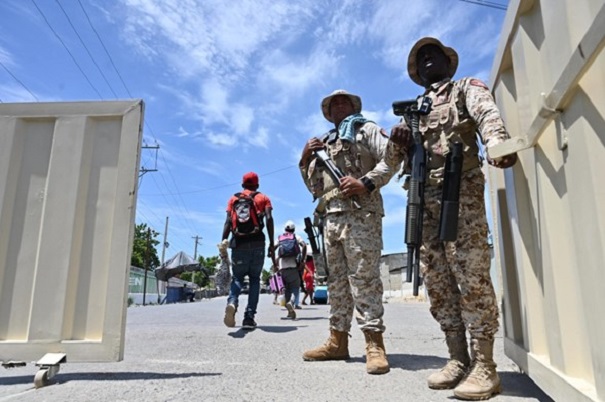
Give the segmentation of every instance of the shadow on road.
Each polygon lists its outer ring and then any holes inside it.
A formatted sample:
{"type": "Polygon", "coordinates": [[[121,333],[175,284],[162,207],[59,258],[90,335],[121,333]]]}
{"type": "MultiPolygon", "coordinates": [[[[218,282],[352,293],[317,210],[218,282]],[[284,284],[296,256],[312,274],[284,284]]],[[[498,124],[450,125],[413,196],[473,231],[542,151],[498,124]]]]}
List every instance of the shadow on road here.
{"type": "MultiPolygon", "coordinates": [[[[112,373],[106,372],[86,372],[82,373],[71,373],[57,374],[51,381],[51,383],[65,383],[71,381],[120,381],[143,380],[165,379],[188,378],[194,377],[217,376],[223,374],[215,373],[201,373],[197,372],[181,373],[138,372],[116,372],[112,373]]],[[[6,377],[0,378],[0,385],[10,385],[27,384],[32,383],[34,375],[24,376],[6,377]]]]}
{"type": "Polygon", "coordinates": [[[235,338],[244,338],[248,334],[257,331],[261,331],[271,333],[286,333],[296,331],[298,327],[296,326],[275,326],[263,325],[259,326],[252,330],[248,330],[240,328],[236,331],[228,333],[228,336],[235,338]]]}
{"type": "Polygon", "coordinates": [[[393,368],[397,368],[408,371],[414,371],[432,369],[437,369],[442,367],[447,363],[447,359],[441,357],[428,355],[402,354],[388,354],[389,365],[393,368]]]}
{"type": "Polygon", "coordinates": [[[521,373],[508,371],[509,372],[500,372],[498,373],[501,380],[503,390],[502,395],[517,397],[532,397],[541,402],[555,402],[546,394],[527,376],[521,373]]]}
{"type": "MultiPolygon", "coordinates": [[[[523,398],[535,398],[541,402],[555,402],[546,394],[528,377],[521,373],[508,371],[504,372],[498,371],[500,377],[503,390],[502,395],[523,398]]],[[[388,359],[391,369],[399,369],[407,371],[430,370],[438,370],[446,364],[447,359],[441,357],[425,355],[403,354],[388,354],[388,359]]],[[[346,360],[347,363],[365,363],[365,357],[356,357],[346,360]]]]}

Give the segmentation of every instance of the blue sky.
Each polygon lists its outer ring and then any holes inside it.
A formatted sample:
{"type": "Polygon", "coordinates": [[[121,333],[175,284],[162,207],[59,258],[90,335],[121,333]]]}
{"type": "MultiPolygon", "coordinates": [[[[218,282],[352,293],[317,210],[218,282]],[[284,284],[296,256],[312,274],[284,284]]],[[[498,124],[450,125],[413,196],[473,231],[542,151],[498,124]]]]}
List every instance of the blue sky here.
{"type": "MultiPolygon", "coordinates": [[[[260,190],[272,198],[277,233],[287,220],[294,220],[301,235],[304,217],[311,216],[314,206],[296,167],[304,142],[332,128],[322,116],[319,105],[324,95],[341,88],[362,96],[363,114],[388,130],[398,121],[391,111],[392,101],[416,97],[422,89],[410,81],[405,68],[410,47],[422,36],[435,36],[458,51],[461,61],[455,77],[472,76],[488,81],[505,11],[458,0],[162,0],[1,0],[0,13],[0,102],[14,102],[143,99],[145,103],[144,145],[159,148],[142,150],[142,167],[159,171],[145,173],[140,180],[136,223],[146,223],[164,236],[165,217],[169,217],[167,259],[181,250],[193,256],[196,236],[200,236],[197,255],[217,256],[216,244],[220,241],[227,199],[240,188],[242,174],[252,170],[260,175],[260,190]]],[[[384,253],[406,251],[403,239],[406,197],[395,177],[382,191],[386,213],[384,220],[384,253]]],[[[505,0],[491,2],[507,4],[505,0]]]]}

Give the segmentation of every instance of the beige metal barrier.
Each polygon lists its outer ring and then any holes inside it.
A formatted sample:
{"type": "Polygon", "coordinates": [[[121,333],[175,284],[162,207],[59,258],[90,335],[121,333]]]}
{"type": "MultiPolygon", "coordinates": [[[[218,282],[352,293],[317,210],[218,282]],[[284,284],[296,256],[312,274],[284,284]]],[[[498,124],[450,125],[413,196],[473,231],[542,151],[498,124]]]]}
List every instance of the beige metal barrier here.
{"type": "Polygon", "coordinates": [[[519,163],[508,171],[489,170],[496,239],[495,257],[502,273],[504,292],[502,302],[506,353],[547,393],[557,401],[605,400],[605,166],[605,24],[605,2],[601,0],[550,1],[511,0],[492,74],[492,87],[512,140],[490,150],[490,156],[497,157],[514,151],[518,151],[519,163]]]}
{"type": "Polygon", "coordinates": [[[132,245],[143,113],[143,102],[139,100],[116,102],[97,102],[0,104],[0,360],[5,364],[36,360],[49,353],[38,365],[54,367],[67,359],[71,361],[119,361],[123,356],[128,279],[132,245]]]}

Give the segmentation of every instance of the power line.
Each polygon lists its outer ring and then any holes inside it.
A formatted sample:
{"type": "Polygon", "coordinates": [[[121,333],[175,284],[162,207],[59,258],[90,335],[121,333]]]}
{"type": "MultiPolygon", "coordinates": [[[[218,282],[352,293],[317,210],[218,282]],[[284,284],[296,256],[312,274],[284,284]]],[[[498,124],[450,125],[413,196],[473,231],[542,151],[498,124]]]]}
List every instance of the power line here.
{"type": "MultiPolygon", "coordinates": [[[[192,227],[188,218],[190,214],[186,207],[185,207],[181,197],[177,198],[174,194],[168,194],[174,197],[175,202],[173,204],[179,211],[184,218],[186,226],[193,232],[196,230],[192,227]],[[183,205],[183,207],[180,206],[183,205]]],[[[169,189],[168,185],[166,182],[164,175],[160,175],[165,186],[168,191],[169,189]]],[[[156,187],[160,188],[159,184],[153,175],[152,178],[156,183],[156,187]]],[[[167,197],[166,196],[167,194],[164,194],[164,197],[168,204],[171,204],[167,197]]]]}
{"type": "MultiPolygon", "coordinates": [[[[88,23],[98,39],[110,62],[120,81],[124,87],[129,97],[133,99],[133,96],[122,76],[113,59],[110,53],[101,37],[99,33],[92,22],[89,15],[83,5],[81,1],[82,0],[78,0],[78,3],[84,14],[86,18],[88,23]]],[[[147,128],[151,134],[157,145],[158,142],[152,129],[146,120],[144,123],[147,128]]]]}
{"type": "Polygon", "coordinates": [[[14,80],[18,82],[36,101],[40,101],[39,100],[35,94],[20,80],[0,61],[0,64],[14,80]]]}
{"type": "Polygon", "coordinates": [[[58,34],[53,28],[43,12],[38,6],[35,0],[31,0],[34,5],[40,14],[47,25],[66,50],[74,63],[83,75],[91,87],[103,101],[102,96],[95,86],[94,86],[89,78],[78,63],[74,56],[71,52],[67,46],[58,34]]]}
{"type": "Polygon", "coordinates": [[[70,25],[86,51],[95,66],[110,89],[116,99],[118,97],[116,93],[104,74],[102,70],[89,50],[87,46],[82,38],[79,34],[76,28],[72,22],[69,16],[59,1],[60,0],[55,0],[58,5],[67,19],[70,25]]]}
{"type": "MultiPolygon", "coordinates": [[[[163,174],[160,171],[160,176],[168,193],[162,194],[165,198],[167,202],[169,200],[165,197],[169,195],[174,197],[176,206],[185,217],[190,215],[191,215],[182,197],[173,175],[162,153],[160,153],[166,169],[174,185],[176,192],[172,194],[163,174]]],[[[110,62],[126,91],[131,98],[133,97],[109,51],[87,12],[82,3],[81,0],[77,0],[91,28],[97,37],[110,62]]],[[[147,121],[143,122],[157,145],[158,141],[152,128],[147,121]]],[[[187,227],[194,232],[190,222],[185,218],[185,222],[187,227]]],[[[58,4],[60,0],[56,0],[58,4]]],[[[155,177],[153,177],[153,178],[155,182],[155,177]]]]}
{"type": "Polygon", "coordinates": [[[500,4],[482,0],[459,0],[465,2],[472,4],[479,5],[480,5],[492,8],[506,11],[507,10],[507,6],[500,4]]]}
{"type": "Polygon", "coordinates": [[[123,78],[113,60],[109,52],[94,25],[93,25],[91,20],[80,0],[77,0],[82,10],[85,15],[88,22],[98,39],[110,61],[110,62],[124,87],[130,98],[134,98],[131,93],[123,79],[123,78]]]}
{"type": "MultiPolygon", "coordinates": [[[[235,183],[231,183],[214,187],[191,191],[178,193],[179,194],[166,194],[162,193],[158,194],[145,194],[145,196],[156,196],[175,195],[179,195],[200,193],[212,191],[219,189],[236,186],[241,184],[241,182],[237,182],[235,183]]],[[[259,177],[269,176],[270,175],[296,167],[299,165],[291,165],[286,167],[275,170],[267,173],[259,174],[259,177]]]]}

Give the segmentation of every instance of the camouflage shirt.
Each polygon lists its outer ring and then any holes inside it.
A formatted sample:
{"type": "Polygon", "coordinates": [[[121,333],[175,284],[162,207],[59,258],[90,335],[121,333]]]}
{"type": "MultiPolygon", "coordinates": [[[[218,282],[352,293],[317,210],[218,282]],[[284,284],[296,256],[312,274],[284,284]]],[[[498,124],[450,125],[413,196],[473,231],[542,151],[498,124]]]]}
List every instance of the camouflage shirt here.
{"type": "MultiPolygon", "coordinates": [[[[423,95],[432,99],[432,109],[428,115],[420,116],[419,126],[424,146],[427,151],[427,184],[432,185],[441,184],[445,160],[451,142],[459,142],[463,143],[464,161],[463,170],[466,171],[480,166],[479,149],[476,140],[476,132],[480,135],[482,143],[488,148],[510,138],[505,128],[498,109],[488,88],[483,82],[477,79],[468,77],[455,81],[448,79],[431,85],[423,95]]],[[[386,152],[385,161],[391,168],[404,161],[407,166],[407,155],[404,149],[393,142],[389,141],[386,152]]]]}
{"type": "MultiPolygon", "coordinates": [[[[339,139],[331,140],[325,137],[326,151],[339,169],[346,175],[359,179],[363,177],[370,179],[375,186],[375,190],[369,193],[356,196],[356,200],[364,211],[377,213],[384,216],[383,204],[379,189],[390,181],[399,164],[395,162],[395,168],[390,168],[384,161],[385,151],[388,140],[386,132],[373,122],[367,122],[355,127],[356,142],[352,143],[339,139]]],[[[344,198],[338,189],[338,184],[333,181],[314,157],[306,165],[300,166],[302,177],[309,191],[317,198],[322,198],[322,204],[325,203],[325,213],[348,211],[356,209],[353,205],[350,198],[344,198]]]]}

